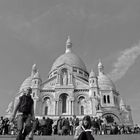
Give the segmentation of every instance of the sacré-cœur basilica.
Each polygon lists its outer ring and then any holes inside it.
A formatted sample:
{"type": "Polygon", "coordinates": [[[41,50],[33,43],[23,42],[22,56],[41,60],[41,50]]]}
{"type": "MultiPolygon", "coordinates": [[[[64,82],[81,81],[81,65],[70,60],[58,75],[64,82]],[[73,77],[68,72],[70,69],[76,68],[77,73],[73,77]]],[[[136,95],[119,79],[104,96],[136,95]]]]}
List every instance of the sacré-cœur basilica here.
{"type": "Polygon", "coordinates": [[[34,101],[35,116],[37,117],[48,116],[55,119],[59,117],[60,115],[66,117],[70,117],[74,115],[81,118],[85,115],[95,116],[99,117],[100,116],[105,117],[108,123],[110,123],[114,121],[120,124],[133,125],[130,106],[124,104],[124,103],[114,84],[110,78],[104,73],[104,67],[100,60],[98,64],[98,74],[95,74],[94,71],[88,72],[84,63],[72,50],[72,44],[70,38],[68,38],[66,44],[66,48],[65,53],[59,56],[54,62],[46,80],[42,81],[38,70],[35,64],[32,66],[31,75],[26,79],[25,79],[20,88],[18,96],[15,99],[14,104],[16,104],[16,101],[22,93],[22,91],[28,87],[32,87],[32,97],[34,101]]]}

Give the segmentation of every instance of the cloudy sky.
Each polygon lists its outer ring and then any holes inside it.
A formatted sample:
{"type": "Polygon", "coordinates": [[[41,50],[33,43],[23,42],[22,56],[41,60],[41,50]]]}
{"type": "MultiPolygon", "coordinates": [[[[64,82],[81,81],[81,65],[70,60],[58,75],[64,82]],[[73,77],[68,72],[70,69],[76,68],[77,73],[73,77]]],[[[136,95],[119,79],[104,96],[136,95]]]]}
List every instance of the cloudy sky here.
{"type": "Polygon", "coordinates": [[[48,73],[55,59],[65,51],[65,44],[67,35],[70,35],[73,45],[73,51],[82,58],[86,65],[89,72],[92,67],[96,73],[97,71],[97,64],[100,57],[105,67],[105,73],[109,75],[115,83],[118,90],[124,100],[125,103],[131,105],[133,117],[135,123],[140,123],[139,119],[140,117],[140,73],[140,28],[140,0],[66,0],[0,0],[0,78],[0,114],[3,115],[10,101],[14,99],[22,83],[30,74],[32,65],[36,63],[39,69],[42,79],[46,81],[48,73]]]}

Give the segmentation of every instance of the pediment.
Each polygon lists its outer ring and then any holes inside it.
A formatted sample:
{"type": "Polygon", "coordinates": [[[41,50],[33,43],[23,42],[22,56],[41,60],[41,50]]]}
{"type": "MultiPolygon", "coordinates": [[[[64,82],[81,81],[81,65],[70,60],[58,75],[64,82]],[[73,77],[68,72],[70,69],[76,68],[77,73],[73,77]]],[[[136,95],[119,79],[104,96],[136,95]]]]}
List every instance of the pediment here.
{"type": "Polygon", "coordinates": [[[76,89],[83,89],[81,88],[85,89],[84,88],[88,89],[89,87],[89,86],[88,82],[85,81],[79,78],[75,78],[75,83],[76,89]]]}
{"type": "Polygon", "coordinates": [[[50,79],[42,84],[42,90],[49,89],[50,89],[54,88],[56,84],[56,80],[58,79],[55,78],[51,78],[53,79],[50,79]]]}

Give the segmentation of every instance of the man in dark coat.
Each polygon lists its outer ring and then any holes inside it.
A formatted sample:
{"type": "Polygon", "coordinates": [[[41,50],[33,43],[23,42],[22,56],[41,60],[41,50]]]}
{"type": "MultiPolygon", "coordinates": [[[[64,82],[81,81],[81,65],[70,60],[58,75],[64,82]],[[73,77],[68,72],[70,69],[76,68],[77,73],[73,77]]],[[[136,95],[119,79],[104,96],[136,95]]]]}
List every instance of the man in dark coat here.
{"type": "MultiPolygon", "coordinates": [[[[31,121],[34,121],[35,120],[34,113],[34,102],[31,96],[32,90],[29,86],[24,92],[22,96],[20,96],[18,100],[16,106],[15,104],[14,110],[11,117],[11,121],[15,121],[14,120],[17,113],[17,127],[18,131],[17,135],[16,140],[25,140],[26,136],[30,133],[31,129],[31,121]]],[[[31,140],[33,139],[33,135],[30,135],[32,136],[28,139],[32,139],[31,140]]]]}

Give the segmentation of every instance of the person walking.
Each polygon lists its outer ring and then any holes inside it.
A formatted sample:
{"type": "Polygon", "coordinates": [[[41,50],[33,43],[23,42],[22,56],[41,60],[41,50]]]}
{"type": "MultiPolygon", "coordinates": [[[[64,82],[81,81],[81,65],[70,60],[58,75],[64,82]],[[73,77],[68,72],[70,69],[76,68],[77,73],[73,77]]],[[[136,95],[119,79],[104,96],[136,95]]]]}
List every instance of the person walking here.
{"type": "MultiPolygon", "coordinates": [[[[16,114],[17,116],[17,132],[18,130],[16,140],[25,140],[27,135],[29,134],[32,129],[31,125],[34,120],[35,120],[34,113],[34,102],[31,96],[32,90],[29,86],[25,91],[22,96],[20,96],[17,102],[17,103],[14,108],[11,118],[11,122],[13,122],[15,118],[16,114]]],[[[29,140],[33,140],[33,133],[32,135],[30,134],[29,140]]]]}

